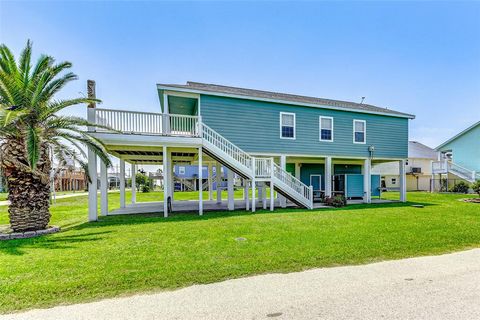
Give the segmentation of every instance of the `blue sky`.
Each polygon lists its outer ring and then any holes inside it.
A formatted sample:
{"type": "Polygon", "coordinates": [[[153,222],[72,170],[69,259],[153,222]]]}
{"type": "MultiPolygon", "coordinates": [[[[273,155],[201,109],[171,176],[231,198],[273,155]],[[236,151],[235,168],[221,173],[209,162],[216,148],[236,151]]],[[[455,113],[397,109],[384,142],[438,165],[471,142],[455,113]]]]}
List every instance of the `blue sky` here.
{"type": "MultiPolygon", "coordinates": [[[[418,117],[410,123],[410,137],[433,147],[480,119],[480,2],[260,2],[65,2],[10,2],[0,1],[0,40],[18,53],[28,38],[33,40],[35,54],[47,53],[61,60],[72,61],[80,80],[68,87],[62,94],[70,97],[85,93],[85,81],[90,78],[97,81],[97,94],[103,101],[102,107],[159,112],[155,83],[183,83],[188,80],[222,84],[360,102],[363,95],[368,103],[414,114],[418,117]]],[[[77,107],[73,112],[85,116],[85,107],[77,107]]]]}

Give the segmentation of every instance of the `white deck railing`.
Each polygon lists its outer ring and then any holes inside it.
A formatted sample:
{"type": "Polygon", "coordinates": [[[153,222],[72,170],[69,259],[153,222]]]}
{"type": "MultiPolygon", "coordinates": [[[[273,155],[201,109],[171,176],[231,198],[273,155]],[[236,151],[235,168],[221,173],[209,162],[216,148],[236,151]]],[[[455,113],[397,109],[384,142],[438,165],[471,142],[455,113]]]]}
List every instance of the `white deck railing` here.
{"type": "Polygon", "coordinates": [[[128,134],[164,135],[171,136],[196,137],[201,137],[205,144],[213,148],[220,154],[238,167],[243,166],[244,170],[248,171],[252,177],[259,178],[271,179],[275,178],[288,188],[289,192],[293,191],[307,206],[311,207],[313,196],[310,188],[281,167],[274,163],[272,158],[253,157],[232,143],[207,125],[203,124],[198,116],[141,112],[107,109],[93,108],[89,110],[89,121],[102,126],[108,127],[110,129],[98,127],[93,129],[100,132],[107,132],[112,130],[128,134]]]}
{"type": "MultiPolygon", "coordinates": [[[[99,125],[108,127],[112,129],[123,133],[136,134],[161,135],[199,137],[199,124],[198,117],[194,116],[175,114],[168,114],[141,112],[94,108],[94,123],[99,125]]],[[[97,128],[97,131],[108,131],[107,129],[97,128]]]]}

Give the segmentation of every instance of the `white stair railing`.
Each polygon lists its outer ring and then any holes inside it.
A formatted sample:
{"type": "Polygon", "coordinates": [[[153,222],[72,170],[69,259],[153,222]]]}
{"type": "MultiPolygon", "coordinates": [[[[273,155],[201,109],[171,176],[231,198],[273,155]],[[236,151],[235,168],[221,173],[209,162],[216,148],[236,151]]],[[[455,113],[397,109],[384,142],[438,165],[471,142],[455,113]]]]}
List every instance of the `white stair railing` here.
{"type": "Polygon", "coordinates": [[[475,175],[476,175],[474,171],[470,170],[452,162],[448,162],[448,172],[450,172],[466,180],[471,181],[475,180],[475,175]]]}
{"type": "Polygon", "coordinates": [[[247,168],[251,170],[252,168],[252,157],[247,153],[235,145],[212,129],[203,123],[201,126],[202,138],[206,141],[214,146],[247,168]]]}
{"type": "Polygon", "coordinates": [[[271,178],[272,176],[272,165],[273,159],[271,158],[259,158],[255,157],[255,177],[258,178],[271,178]]]}
{"type": "Polygon", "coordinates": [[[289,188],[297,193],[308,201],[311,207],[313,200],[312,188],[303,183],[278,165],[273,162],[273,176],[281,182],[288,186],[289,188]]]}

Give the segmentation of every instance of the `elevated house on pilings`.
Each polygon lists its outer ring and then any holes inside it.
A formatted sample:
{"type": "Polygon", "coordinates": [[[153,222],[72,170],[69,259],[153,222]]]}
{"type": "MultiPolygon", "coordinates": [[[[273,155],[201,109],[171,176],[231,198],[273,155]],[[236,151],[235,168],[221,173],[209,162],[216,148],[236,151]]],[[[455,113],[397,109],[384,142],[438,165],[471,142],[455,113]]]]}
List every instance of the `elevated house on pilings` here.
{"type": "MultiPolygon", "coordinates": [[[[137,204],[135,191],[132,195],[131,204],[127,205],[125,197],[125,182],[121,175],[121,208],[112,213],[162,212],[166,218],[170,211],[195,210],[201,215],[207,209],[243,209],[255,211],[260,206],[274,211],[275,206],[297,206],[311,209],[326,196],[343,195],[351,201],[370,203],[380,196],[380,176],[371,174],[372,163],[399,162],[399,201],[406,201],[406,186],[405,163],[408,156],[408,122],[414,115],[366,104],[192,82],[183,85],[157,84],[160,101],[159,113],[105,109],[99,109],[93,104],[88,107],[88,118],[91,122],[112,127],[115,132],[93,127],[88,129],[106,144],[108,152],[120,159],[121,172],[125,173],[125,162],[130,163],[133,173],[137,164],[159,164],[164,166],[164,198],[157,203],[137,204]],[[211,176],[213,166],[219,173],[221,166],[228,168],[227,180],[228,200],[223,202],[219,188],[215,197],[210,178],[208,199],[204,199],[200,191],[198,202],[186,204],[175,201],[173,167],[179,163],[193,164],[201,168],[207,164],[211,176]],[[243,201],[234,201],[233,180],[235,174],[242,179],[245,190],[243,201]],[[266,195],[270,186],[270,196],[266,195]]],[[[96,189],[92,186],[89,199],[89,220],[97,220],[96,189]]],[[[108,215],[108,201],[105,183],[101,183],[101,214],[108,215]]],[[[90,174],[96,175],[96,158],[91,151],[89,157],[90,174]]],[[[106,182],[106,167],[101,163],[101,181],[106,182]]],[[[199,181],[203,179],[203,170],[198,169],[199,181]]]]}

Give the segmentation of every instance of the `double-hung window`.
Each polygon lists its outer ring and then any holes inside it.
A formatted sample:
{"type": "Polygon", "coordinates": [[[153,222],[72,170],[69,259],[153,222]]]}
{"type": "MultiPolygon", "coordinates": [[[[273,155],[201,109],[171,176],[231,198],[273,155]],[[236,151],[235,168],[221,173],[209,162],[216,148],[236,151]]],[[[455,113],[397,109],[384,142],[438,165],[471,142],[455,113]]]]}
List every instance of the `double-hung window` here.
{"type": "Polygon", "coordinates": [[[178,167],[179,171],[179,175],[185,175],[185,171],[186,171],[184,166],[180,166],[178,167]]]}
{"type": "Polygon", "coordinates": [[[296,131],[295,124],[296,126],[295,119],[295,113],[291,113],[281,112],[280,115],[280,138],[285,139],[295,139],[295,129],[296,131]]]}
{"type": "Polygon", "coordinates": [[[319,136],[319,140],[322,141],[333,142],[333,118],[331,117],[320,116],[319,119],[319,132],[320,130],[319,136]]]}
{"type": "Polygon", "coordinates": [[[364,120],[353,120],[353,141],[354,143],[365,144],[366,142],[366,121],[364,120]]]}

